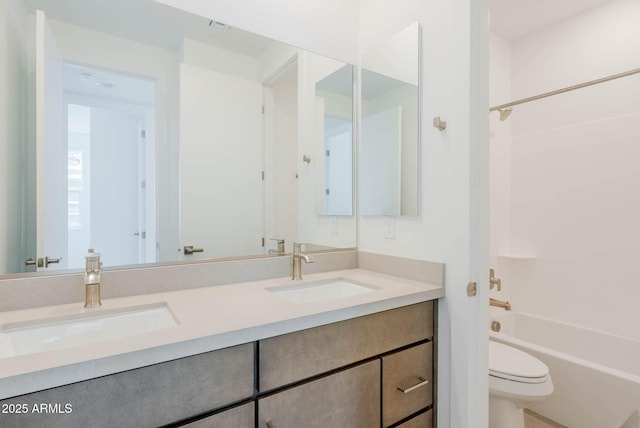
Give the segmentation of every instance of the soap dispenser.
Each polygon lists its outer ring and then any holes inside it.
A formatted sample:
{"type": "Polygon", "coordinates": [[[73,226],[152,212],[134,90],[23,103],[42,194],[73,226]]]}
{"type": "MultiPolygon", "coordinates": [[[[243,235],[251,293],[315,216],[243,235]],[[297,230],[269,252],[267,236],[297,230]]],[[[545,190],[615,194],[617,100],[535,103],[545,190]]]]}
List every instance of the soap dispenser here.
{"type": "Polygon", "coordinates": [[[100,254],[94,252],[94,249],[89,249],[88,253],[85,257],[86,262],[86,266],[84,278],[84,282],[86,291],[85,300],[85,308],[93,308],[101,306],[100,293],[100,254]]]}

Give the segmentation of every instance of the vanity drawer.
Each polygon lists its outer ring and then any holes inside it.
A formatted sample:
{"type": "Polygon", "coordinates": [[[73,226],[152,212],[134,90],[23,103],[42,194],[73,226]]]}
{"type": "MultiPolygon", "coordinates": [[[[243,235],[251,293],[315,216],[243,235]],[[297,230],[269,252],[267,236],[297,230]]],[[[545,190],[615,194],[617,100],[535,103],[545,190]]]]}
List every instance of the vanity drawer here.
{"type": "Polygon", "coordinates": [[[405,350],[388,355],[382,357],[382,380],[383,426],[389,426],[432,404],[433,375],[432,364],[432,341],[412,347],[405,350]]]}
{"type": "Polygon", "coordinates": [[[433,412],[434,411],[430,410],[417,416],[397,426],[396,428],[428,428],[433,426],[433,412]]]}
{"type": "Polygon", "coordinates": [[[390,310],[279,336],[260,341],[259,362],[260,371],[259,382],[259,391],[266,391],[329,371],[433,337],[433,301],[421,303],[390,310]]]}
{"type": "Polygon", "coordinates": [[[183,426],[180,428],[254,428],[255,422],[255,406],[253,402],[228,410],[183,426]]]}

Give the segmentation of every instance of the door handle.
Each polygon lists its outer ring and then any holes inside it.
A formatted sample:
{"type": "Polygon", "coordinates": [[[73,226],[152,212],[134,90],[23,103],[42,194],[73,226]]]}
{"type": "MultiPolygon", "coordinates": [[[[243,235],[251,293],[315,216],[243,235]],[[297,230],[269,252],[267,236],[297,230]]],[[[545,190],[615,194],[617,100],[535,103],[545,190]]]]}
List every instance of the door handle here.
{"type": "Polygon", "coordinates": [[[44,260],[44,267],[47,268],[48,268],[49,264],[58,264],[62,258],[63,257],[53,258],[45,257],[44,260]]]}
{"type": "Polygon", "coordinates": [[[186,255],[190,255],[194,253],[200,253],[204,252],[204,249],[202,248],[194,248],[194,246],[184,246],[184,254],[186,255]]]}

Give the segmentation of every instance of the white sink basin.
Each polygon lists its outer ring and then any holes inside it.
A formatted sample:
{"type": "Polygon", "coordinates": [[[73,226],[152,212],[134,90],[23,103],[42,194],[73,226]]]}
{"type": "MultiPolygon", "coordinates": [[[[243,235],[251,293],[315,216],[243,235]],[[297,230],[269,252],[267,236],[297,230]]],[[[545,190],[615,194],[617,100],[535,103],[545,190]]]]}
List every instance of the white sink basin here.
{"type": "Polygon", "coordinates": [[[178,324],[166,303],[159,303],[112,310],[90,310],[84,313],[45,319],[4,324],[0,328],[0,358],[31,354],[51,350],[67,348],[158,331],[178,324]]]}
{"type": "Polygon", "coordinates": [[[293,303],[302,303],[323,301],[353,296],[371,292],[378,288],[362,284],[341,278],[333,279],[315,282],[296,284],[267,288],[267,290],[293,303]]]}

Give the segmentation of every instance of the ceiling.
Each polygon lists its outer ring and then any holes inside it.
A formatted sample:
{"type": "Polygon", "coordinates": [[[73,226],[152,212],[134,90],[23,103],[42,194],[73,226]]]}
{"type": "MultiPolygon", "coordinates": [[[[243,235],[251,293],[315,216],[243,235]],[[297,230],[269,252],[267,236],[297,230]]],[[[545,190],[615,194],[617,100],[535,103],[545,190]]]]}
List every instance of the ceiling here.
{"type": "Polygon", "coordinates": [[[217,29],[209,23],[216,17],[204,17],[191,14],[151,0],[23,0],[31,12],[37,9],[45,11],[47,17],[79,26],[87,27],[102,32],[169,50],[180,51],[183,37],[185,37],[256,58],[265,51],[272,41],[264,37],[232,27],[227,31],[217,29]]]}
{"type": "Polygon", "coordinates": [[[611,0],[489,0],[490,16],[490,28],[492,32],[508,40],[514,40],[558,22],[610,1],[611,0]]]}

